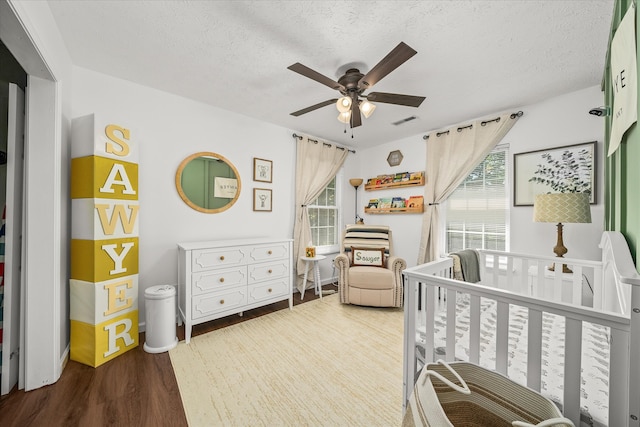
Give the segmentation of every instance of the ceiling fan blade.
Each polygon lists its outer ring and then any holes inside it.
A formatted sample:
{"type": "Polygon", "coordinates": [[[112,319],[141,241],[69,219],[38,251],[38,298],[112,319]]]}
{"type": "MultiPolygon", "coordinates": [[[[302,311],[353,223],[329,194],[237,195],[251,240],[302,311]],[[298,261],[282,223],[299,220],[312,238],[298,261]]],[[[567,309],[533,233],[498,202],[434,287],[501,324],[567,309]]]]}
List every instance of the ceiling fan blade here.
{"type": "Polygon", "coordinates": [[[350,120],[351,126],[349,127],[354,128],[360,126],[361,126],[362,122],[361,113],[359,106],[359,102],[355,101],[356,102],[352,102],[351,109],[351,122],[350,120]]]}
{"type": "Polygon", "coordinates": [[[290,115],[295,116],[299,116],[323,107],[328,105],[336,103],[338,99],[336,98],[334,99],[327,100],[309,107],[302,109],[292,113],[290,113],[290,115]]]}
{"type": "Polygon", "coordinates": [[[415,107],[419,107],[426,97],[390,93],[372,92],[365,96],[367,100],[374,102],[393,104],[400,105],[415,107]]]}
{"type": "Polygon", "coordinates": [[[336,90],[345,90],[344,86],[337,82],[299,63],[295,63],[287,68],[304,76],[316,81],[329,87],[336,90]]]}
{"type": "Polygon", "coordinates": [[[359,80],[359,86],[365,89],[370,88],[387,75],[405,62],[418,52],[416,51],[403,42],[401,42],[365,75],[359,80]]]}

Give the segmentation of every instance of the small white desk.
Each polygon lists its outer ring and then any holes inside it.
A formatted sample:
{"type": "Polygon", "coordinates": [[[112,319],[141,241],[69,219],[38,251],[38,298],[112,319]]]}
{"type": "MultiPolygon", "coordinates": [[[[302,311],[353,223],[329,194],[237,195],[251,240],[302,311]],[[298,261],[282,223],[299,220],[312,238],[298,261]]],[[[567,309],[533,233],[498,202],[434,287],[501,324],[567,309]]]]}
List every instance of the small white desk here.
{"type": "Polygon", "coordinates": [[[301,292],[301,299],[303,299],[306,288],[309,269],[312,267],[313,269],[314,278],[315,294],[320,296],[320,299],[322,299],[322,290],[320,278],[320,271],[318,261],[324,260],[326,257],[322,255],[317,255],[314,257],[306,257],[306,256],[299,258],[305,262],[305,269],[302,289],[301,292]]]}

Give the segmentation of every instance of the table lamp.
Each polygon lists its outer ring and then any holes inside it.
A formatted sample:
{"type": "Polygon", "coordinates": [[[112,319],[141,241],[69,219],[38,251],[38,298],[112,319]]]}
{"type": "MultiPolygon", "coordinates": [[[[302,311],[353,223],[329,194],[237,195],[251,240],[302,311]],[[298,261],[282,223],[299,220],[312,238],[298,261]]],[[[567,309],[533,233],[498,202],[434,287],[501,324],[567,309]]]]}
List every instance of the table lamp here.
{"type": "MultiPolygon", "coordinates": [[[[556,256],[562,258],[568,251],[563,242],[563,223],[591,223],[590,202],[590,194],[586,193],[554,193],[552,194],[540,194],[535,196],[533,218],[534,222],[548,222],[557,223],[557,242],[554,248],[554,252],[556,256]]],[[[572,271],[563,263],[563,273],[572,273],[572,271]]],[[[555,264],[552,264],[549,269],[553,272],[555,264]]]]}

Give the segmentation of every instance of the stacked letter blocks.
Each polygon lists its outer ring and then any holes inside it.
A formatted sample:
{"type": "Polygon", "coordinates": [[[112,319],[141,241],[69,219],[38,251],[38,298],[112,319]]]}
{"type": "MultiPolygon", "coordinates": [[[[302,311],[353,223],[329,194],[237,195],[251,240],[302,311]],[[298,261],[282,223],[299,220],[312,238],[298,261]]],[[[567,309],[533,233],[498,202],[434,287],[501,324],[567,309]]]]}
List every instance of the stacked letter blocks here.
{"type": "Polygon", "coordinates": [[[100,120],[98,116],[92,114],[72,120],[72,153],[71,176],[72,222],[70,300],[71,334],[70,359],[96,367],[137,346],[138,342],[138,261],[139,257],[138,224],[138,145],[130,140],[130,132],[127,128],[100,120]]]}

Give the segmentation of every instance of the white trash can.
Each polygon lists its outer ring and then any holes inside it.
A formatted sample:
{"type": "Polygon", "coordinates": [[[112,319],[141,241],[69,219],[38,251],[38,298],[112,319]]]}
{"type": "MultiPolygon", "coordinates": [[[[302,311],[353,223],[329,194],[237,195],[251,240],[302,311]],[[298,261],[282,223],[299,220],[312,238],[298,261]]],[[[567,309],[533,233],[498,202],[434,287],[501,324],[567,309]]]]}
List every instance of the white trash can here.
{"type": "Polygon", "coordinates": [[[153,353],[159,353],[167,351],[173,348],[177,345],[178,341],[176,334],[176,315],[175,300],[176,290],[174,286],[168,285],[159,285],[150,287],[145,290],[145,342],[143,347],[146,352],[153,353]]]}

